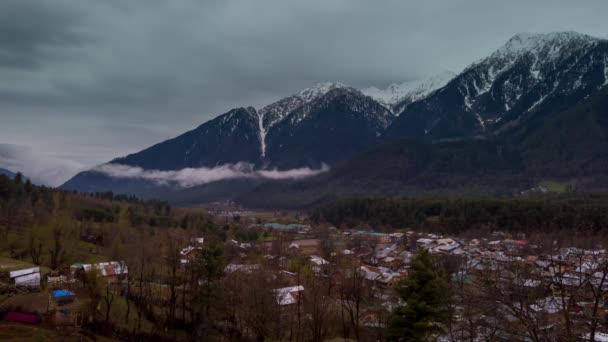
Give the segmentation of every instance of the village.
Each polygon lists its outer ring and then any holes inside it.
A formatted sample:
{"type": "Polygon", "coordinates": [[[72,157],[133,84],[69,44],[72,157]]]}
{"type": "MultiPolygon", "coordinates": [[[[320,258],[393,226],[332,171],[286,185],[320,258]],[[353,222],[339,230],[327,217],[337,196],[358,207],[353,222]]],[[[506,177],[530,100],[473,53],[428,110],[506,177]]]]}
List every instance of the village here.
{"type": "MultiPolygon", "coordinates": [[[[560,337],[565,326],[581,340],[607,341],[608,270],[605,249],[558,246],[556,240],[543,244],[527,240],[525,236],[494,231],[488,236],[473,238],[453,237],[404,229],[392,232],[312,226],[306,223],[269,223],[248,223],[245,229],[269,239],[241,241],[231,238],[224,241],[223,289],[235,295],[234,317],[226,320],[226,327],[255,335],[255,327],[244,308],[248,290],[241,291],[243,286],[260,286],[259,291],[270,298],[268,304],[284,328],[302,324],[300,313],[307,312],[306,324],[318,324],[322,329],[331,330],[330,324],[343,324],[328,318],[348,316],[348,329],[357,340],[381,340],[388,315],[396,306],[403,305],[396,290],[400,281],[407,278],[412,259],[418,249],[427,249],[444,269],[452,290],[453,316],[449,336],[439,336],[441,340],[465,340],[473,337],[491,340],[528,341],[534,336],[560,337]],[[322,305],[325,311],[321,314],[315,305],[322,305]]],[[[144,313],[144,321],[167,319],[166,304],[172,302],[175,308],[171,315],[186,317],[194,312],[189,308],[187,278],[192,275],[197,259],[207,246],[205,236],[191,238],[179,248],[176,283],[170,286],[167,277],[150,280],[147,286],[130,275],[130,265],[120,260],[92,263],[75,263],[61,272],[34,267],[0,270],[6,294],[0,304],[5,321],[77,329],[98,317],[111,321],[113,301],[141,302],[145,291],[151,304],[144,313]],[[96,293],[90,289],[91,275],[102,280],[96,293]],[[27,303],[18,299],[29,295],[27,303]],[[92,300],[97,304],[90,309],[92,300]]],[[[198,286],[205,287],[204,279],[197,279],[198,286]]],[[[165,260],[173,257],[164,255],[165,260]]]]}

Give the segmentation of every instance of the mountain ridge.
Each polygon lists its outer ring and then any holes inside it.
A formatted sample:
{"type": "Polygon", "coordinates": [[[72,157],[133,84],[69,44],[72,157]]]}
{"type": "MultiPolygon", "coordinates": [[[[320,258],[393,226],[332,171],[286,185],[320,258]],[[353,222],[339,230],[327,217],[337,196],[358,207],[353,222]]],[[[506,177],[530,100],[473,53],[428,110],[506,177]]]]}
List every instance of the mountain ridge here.
{"type": "MultiPolygon", "coordinates": [[[[502,182],[511,186],[528,186],[553,171],[534,167],[532,160],[544,158],[539,151],[551,156],[544,143],[535,148],[533,141],[561,144],[546,128],[564,120],[574,127],[591,127],[592,123],[603,125],[601,109],[593,104],[593,114],[585,114],[586,121],[576,122],[576,114],[567,114],[569,109],[584,112],[586,99],[604,97],[608,82],[608,41],[575,32],[559,32],[543,34],[520,33],[514,36],[488,56],[472,63],[456,76],[446,73],[432,81],[420,81],[418,86],[387,88],[385,95],[366,88],[359,90],[341,83],[323,83],[315,85],[256,110],[252,107],[234,109],[202,124],[193,130],[134,154],[115,159],[110,162],[156,170],[177,170],[185,168],[214,167],[242,162],[252,164],[255,169],[274,169],[281,171],[305,167],[319,170],[327,164],[331,167],[330,176],[355,159],[368,164],[364,167],[374,168],[369,159],[382,166],[382,158],[360,159],[369,151],[383,152],[382,146],[397,141],[412,141],[434,158],[445,158],[450,148],[467,160],[475,160],[472,156],[456,148],[472,144],[470,150],[486,155],[485,162],[495,162],[482,146],[496,144],[501,151],[511,145],[522,159],[522,170],[544,173],[537,175],[528,172],[529,179],[502,177],[502,182]],[[426,148],[426,144],[438,144],[449,147],[426,148]],[[415,100],[402,99],[403,92],[415,100]],[[389,96],[390,104],[381,96],[389,96]]],[[[64,188],[91,191],[109,187],[119,191],[122,185],[132,191],[143,185],[124,184],[104,178],[93,170],[78,175],[64,184],[64,188]]],[[[561,139],[572,146],[582,146],[596,152],[575,160],[582,169],[571,174],[580,175],[585,163],[603,169],[603,164],[590,161],[604,156],[591,145],[578,144],[571,139],[561,139]]],[[[434,165],[443,165],[438,160],[430,160],[428,166],[431,174],[439,174],[434,165]]],[[[476,171],[467,166],[459,177],[472,176],[476,171]]],[[[228,188],[250,190],[250,186],[225,184],[228,188]]],[[[414,181],[429,185],[433,182],[423,177],[416,177],[414,181]]],[[[393,189],[404,188],[399,183],[405,180],[396,179],[393,189]]],[[[488,165],[478,164],[483,168],[497,172],[488,165]]],[[[568,134],[560,127],[552,130],[568,134]]],[[[324,174],[314,179],[329,179],[324,174]]],[[[205,189],[208,199],[214,195],[205,189]]],[[[412,183],[410,189],[416,189],[417,185],[412,183]]],[[[290,182],[296,185],[307,181],[290,182]]],[[[458,184],[444,183],[450,187],[458,184]]],[[[191,192],[187,198],[196,197],[191,192]]]]}

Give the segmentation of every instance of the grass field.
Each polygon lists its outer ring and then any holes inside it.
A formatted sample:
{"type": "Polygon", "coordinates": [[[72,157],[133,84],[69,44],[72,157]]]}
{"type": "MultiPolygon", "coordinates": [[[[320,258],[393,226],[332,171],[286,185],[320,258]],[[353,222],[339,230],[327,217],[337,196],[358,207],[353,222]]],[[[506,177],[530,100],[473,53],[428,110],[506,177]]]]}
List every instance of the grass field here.
{"type": "Polygon", "coordinates": [[[6,257],[0,257],[0,272],[5,271],[11,271],[16,270],[33,267],[37,266],[33,264],[26,261],[18,260],[6,257]]]}
{"type": "Polygon", "coordinates": [[[11,296],[6,297],[0,304],[0,309],[12,307],[13,308],[19,308],[26,312],[31,312],[46,313],[48,305],[48,301],[49,297],[48,293],[44,292],[39,292],[37,293],[19,294],[11,296]]]}
{"type": "Polygon", "coordinates": [[[576,185],[576,180],[566,181],[545,180],[540,183],[540,185],[546,187],[550,192],[557,193],[564,193],[568,190],[568,186],[572,186],[576,185]]]}

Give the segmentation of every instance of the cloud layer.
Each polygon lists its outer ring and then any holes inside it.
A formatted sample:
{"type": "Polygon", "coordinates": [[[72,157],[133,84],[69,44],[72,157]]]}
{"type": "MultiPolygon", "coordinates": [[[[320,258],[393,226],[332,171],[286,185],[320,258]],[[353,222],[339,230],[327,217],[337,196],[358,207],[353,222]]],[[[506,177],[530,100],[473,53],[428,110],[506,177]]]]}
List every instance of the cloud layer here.
{"type": "Polygon", "coordinates": [[[115,178],[142,179],[151,181],[165,185],[176,185],[182,187],[191,187],[221,180],[240,178],[272,179],[276,180],[289,179],[299,179],[313,176],[329,171],[328,165],[323,165],[322,169],[301,168],[281,171],[277,170],[255,170],[253,164],[241,162],[240,163],[223,165],[211,168],[188,168],[172,171],[150,170],[145,170],[142,168],[119,164],[106,164],[98,166],[93,170],[115,178]]]}
{"type": "Polygon", "coordinates": [[[0,166],[14,172],[21,172],[34,183],[53,186],[59,186],[69,179],[74,173],[83,170],[84,166],[77,162],[59,157],[39,153],[31,147],[11,144],[0,144],[0,166]]]}

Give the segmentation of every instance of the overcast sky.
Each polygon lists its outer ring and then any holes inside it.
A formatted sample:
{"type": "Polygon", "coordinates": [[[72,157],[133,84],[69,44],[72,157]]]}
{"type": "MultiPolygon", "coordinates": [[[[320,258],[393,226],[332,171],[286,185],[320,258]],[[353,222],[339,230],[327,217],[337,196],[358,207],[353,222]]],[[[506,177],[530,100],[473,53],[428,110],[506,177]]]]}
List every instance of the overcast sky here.
{"type": "Polygon", "coordinates": [[[57,186],[78,171],[143,148],[186,131],[234,107],[251,105],[258,107],[319,82],[338,81],[358,87],[377,86],[430,76],[444,70],[459,71],[471,62],[487,55],[517,33],[573,30],[601,37],[608,36],[608,1],[540,1],[469,1],[461,0],[387,1],[327,0],[277,1],[131,0],[0,0],[0,167],[20,169],[35,181],[57,186]]]}

